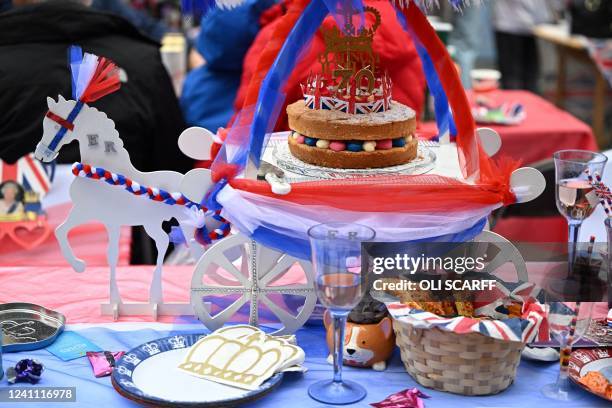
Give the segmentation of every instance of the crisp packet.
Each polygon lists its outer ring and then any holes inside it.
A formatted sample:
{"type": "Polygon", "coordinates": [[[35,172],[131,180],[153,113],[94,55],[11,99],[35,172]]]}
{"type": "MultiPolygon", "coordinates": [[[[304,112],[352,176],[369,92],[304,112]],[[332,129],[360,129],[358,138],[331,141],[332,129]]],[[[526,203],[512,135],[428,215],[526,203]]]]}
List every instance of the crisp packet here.
{"type": "Polygon", "coordinates": [[[116,352],[104,351],[98,352],[87,352],[86,355],[90,362],[94,373],[95,377],[103,377],[111,374],[112,370],[115,366],[116,361],[122,357],[126,353],[123,351],[116,352]]]}

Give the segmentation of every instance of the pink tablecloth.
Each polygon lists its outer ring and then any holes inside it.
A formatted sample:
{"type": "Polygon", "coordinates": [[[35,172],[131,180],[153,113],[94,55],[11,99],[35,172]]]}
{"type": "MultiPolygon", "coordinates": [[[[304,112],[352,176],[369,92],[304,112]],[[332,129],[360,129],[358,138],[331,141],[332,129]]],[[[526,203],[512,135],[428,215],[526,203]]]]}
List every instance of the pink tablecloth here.
{"type": "MultiPolygon", "coordinates": [[[[100,305],[109,301],[109,271],[107,267],[89,267],[82,273],[76,273],[68,267],[12,267],[0,266],[0,303],[15,302],[26,302],[39,304],[65,314],[68,323],[100,323],[113,321],[110,316],[101,316],[100,305]]],[[[117,281],[123,302],[127,303],[147,301],[154,266],[149,265],[141,266],[126,266],[117,268],[117,281]]],[[[189,304],[192,277],[195,269],[194,265],[176,266],[165,265],[163,271],[163,280],[164,302],[189,304]]],[[[296,265],[280,276],[274,285],[305,284],[304,271],[296,265]]],[[[194,317],[161,317],[158,321],[165,322],[178,323],[186,321],[192,322],[194,317]]],[[[119,321],[139,322],[152,320],[150,316],[120,317],[119,321]]],[[[249,317],[240,312],[236,318],[246,321],[249,317]]]]}
{"type": "MultiPolygon", "coordinates": [[[[59,311],[65,315],[68,323],[89,323],[112,322],[112,317],[100,315],[100,304],[108,302],[109,294],[109,271],[107,267],[89,267],[82,273],[76,273],[68,267],[12,267],[0,266],[0,303],[13,302],[26,302],[35,303],[59,311]]],[[[118,267],[117,279],[123,302],[145,302],[148,297],[149,288],[154,265],[118,267]]],[[[189,289],[194,266],[166,266],[163,271],[164,291],[164,301],[189,303],[189,289]]],[[[119,321],[150,321],[151,317],[122,317],[119,321]]],[[[172,322],[174,318],[163,318],[159,321],[172,322]]]]}
{"type": "MultiPolygon", "coordinates": [[[[15,302],[27,302],[39,304],[61,312],[66,316],[68,323],[91,323],[112,322],[112,317],[100,315],[100,304],[108,302],[108,285],[109,273],[107,267],[92,267],[81,273],[77,273],[68,268],[54,267],[0,267],[0,303],[15,302]]],[[[118,268],[117,279],[123,302],[143,302],[147,300],[153,266],[127,266],[118,268]]],[[[164,291],[164,301],[169,302],[189,303],[191,281],[195,266],[165,266],[163,273],[164,291]]],[[[303,272],[299,269],[292,269],[282,276],[278,284],[303,283],[303,272]]],[[[539,283],[542,272],[548,269],[553,264],[540,263],[527,266],[534,283],[539,283]]],[[[120,317],[119,321],[151,321],[151,317],[145,316],[120,317]]],[[[507,277],[502,271],[501,275],[510,281],[516,278],[515,269],[507,267],[507,277]]],[[[179,322],[183,320],[175,317],[160,317],[161,322],[179,322]]],[[[598,310],[597,315],[605,316],[607,310],[603,303],[598,310]]]]}
{"type": "MultiPolygon", "coordinates": [[[[598,150],[596,140],[590,127],[567,112],[561,110],[549,102],[538,96],[527,91],[517,90],[500,90],[481,94],[490,99],[493,105],[504,103],[521,103],[526,111],[526,119],[521,124],[514,126],[476,125],[483,127],[491,127],[500,134],[502,141],[502,146],[499,154],[522,160],[522,164],[529,164],[546,159],[551,159],[554,152],[563,149],[575,149],[598,150]]],[[[419,132],[425,135],[437,134],[435,122],[424,122],[419,128],[419,132]]],[[[469,93],[470,100],[474,101],[474,95],[469,93]]]]}

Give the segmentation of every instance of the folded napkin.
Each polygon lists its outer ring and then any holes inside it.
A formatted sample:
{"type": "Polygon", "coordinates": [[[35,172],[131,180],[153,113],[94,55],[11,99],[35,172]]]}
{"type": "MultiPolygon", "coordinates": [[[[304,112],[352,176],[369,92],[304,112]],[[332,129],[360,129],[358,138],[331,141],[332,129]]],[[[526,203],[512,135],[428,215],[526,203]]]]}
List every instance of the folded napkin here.
{"type": "Polygon", "coordinates": [[[256,389],[265,381],[276,373],[282,371],[305,371],[301,365],[306,357],[304,351],[296,345],[294,336],[276,337],[268,335],[256,327],[245,325],[237,325],[219,329],[209,335],[205,336],[191,347],[183,361],[178,368],[192,375],[212,381],[244,389],[252,390],[256,389]]]}

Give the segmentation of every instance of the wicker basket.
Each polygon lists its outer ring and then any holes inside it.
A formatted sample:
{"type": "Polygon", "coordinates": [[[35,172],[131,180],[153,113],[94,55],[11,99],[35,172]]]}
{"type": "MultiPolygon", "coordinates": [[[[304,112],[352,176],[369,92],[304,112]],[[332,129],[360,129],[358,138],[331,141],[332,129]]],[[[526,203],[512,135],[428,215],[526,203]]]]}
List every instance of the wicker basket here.
{"type": "Polygon", "coordinates": [[[524,343],[504,341],[488,337],[478,333],[459,334],[435,328],[420,329],[407,322],[394,319],[394,329],[396,333],[396,340],[401,352],[401,358],[408,373],[421,385],[438,390],[465,395],[486,395],[499,393],[508,387],[514,380],[524,343]]]}

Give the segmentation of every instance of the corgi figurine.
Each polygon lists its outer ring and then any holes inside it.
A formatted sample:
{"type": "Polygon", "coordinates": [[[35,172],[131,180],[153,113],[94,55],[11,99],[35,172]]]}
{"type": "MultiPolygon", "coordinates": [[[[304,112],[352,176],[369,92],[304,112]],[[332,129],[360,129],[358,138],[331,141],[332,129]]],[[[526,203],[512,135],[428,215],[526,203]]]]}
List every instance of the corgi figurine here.
{"type": "MultiPolygon", "coordinates": [[[[393,331],[391,318],[385,316],[378,324],[360,324],[349,322],[346,323],[345,334],[345,340],[343,354],[343,363],[350,366],[361,367],[371,367],[377,371],[384,371],[386,368],[386,361],[391,355],[395,346],[395,335],[393,331]]],[[[326,338],[329,351],[333,349],[333,340],[332,319],[328,310],[324,315],[324,323],[326,330],[326,338]]],[[[329,354],[327,360],[330,364],[333,363],[333,356],[329,354]]]]}

